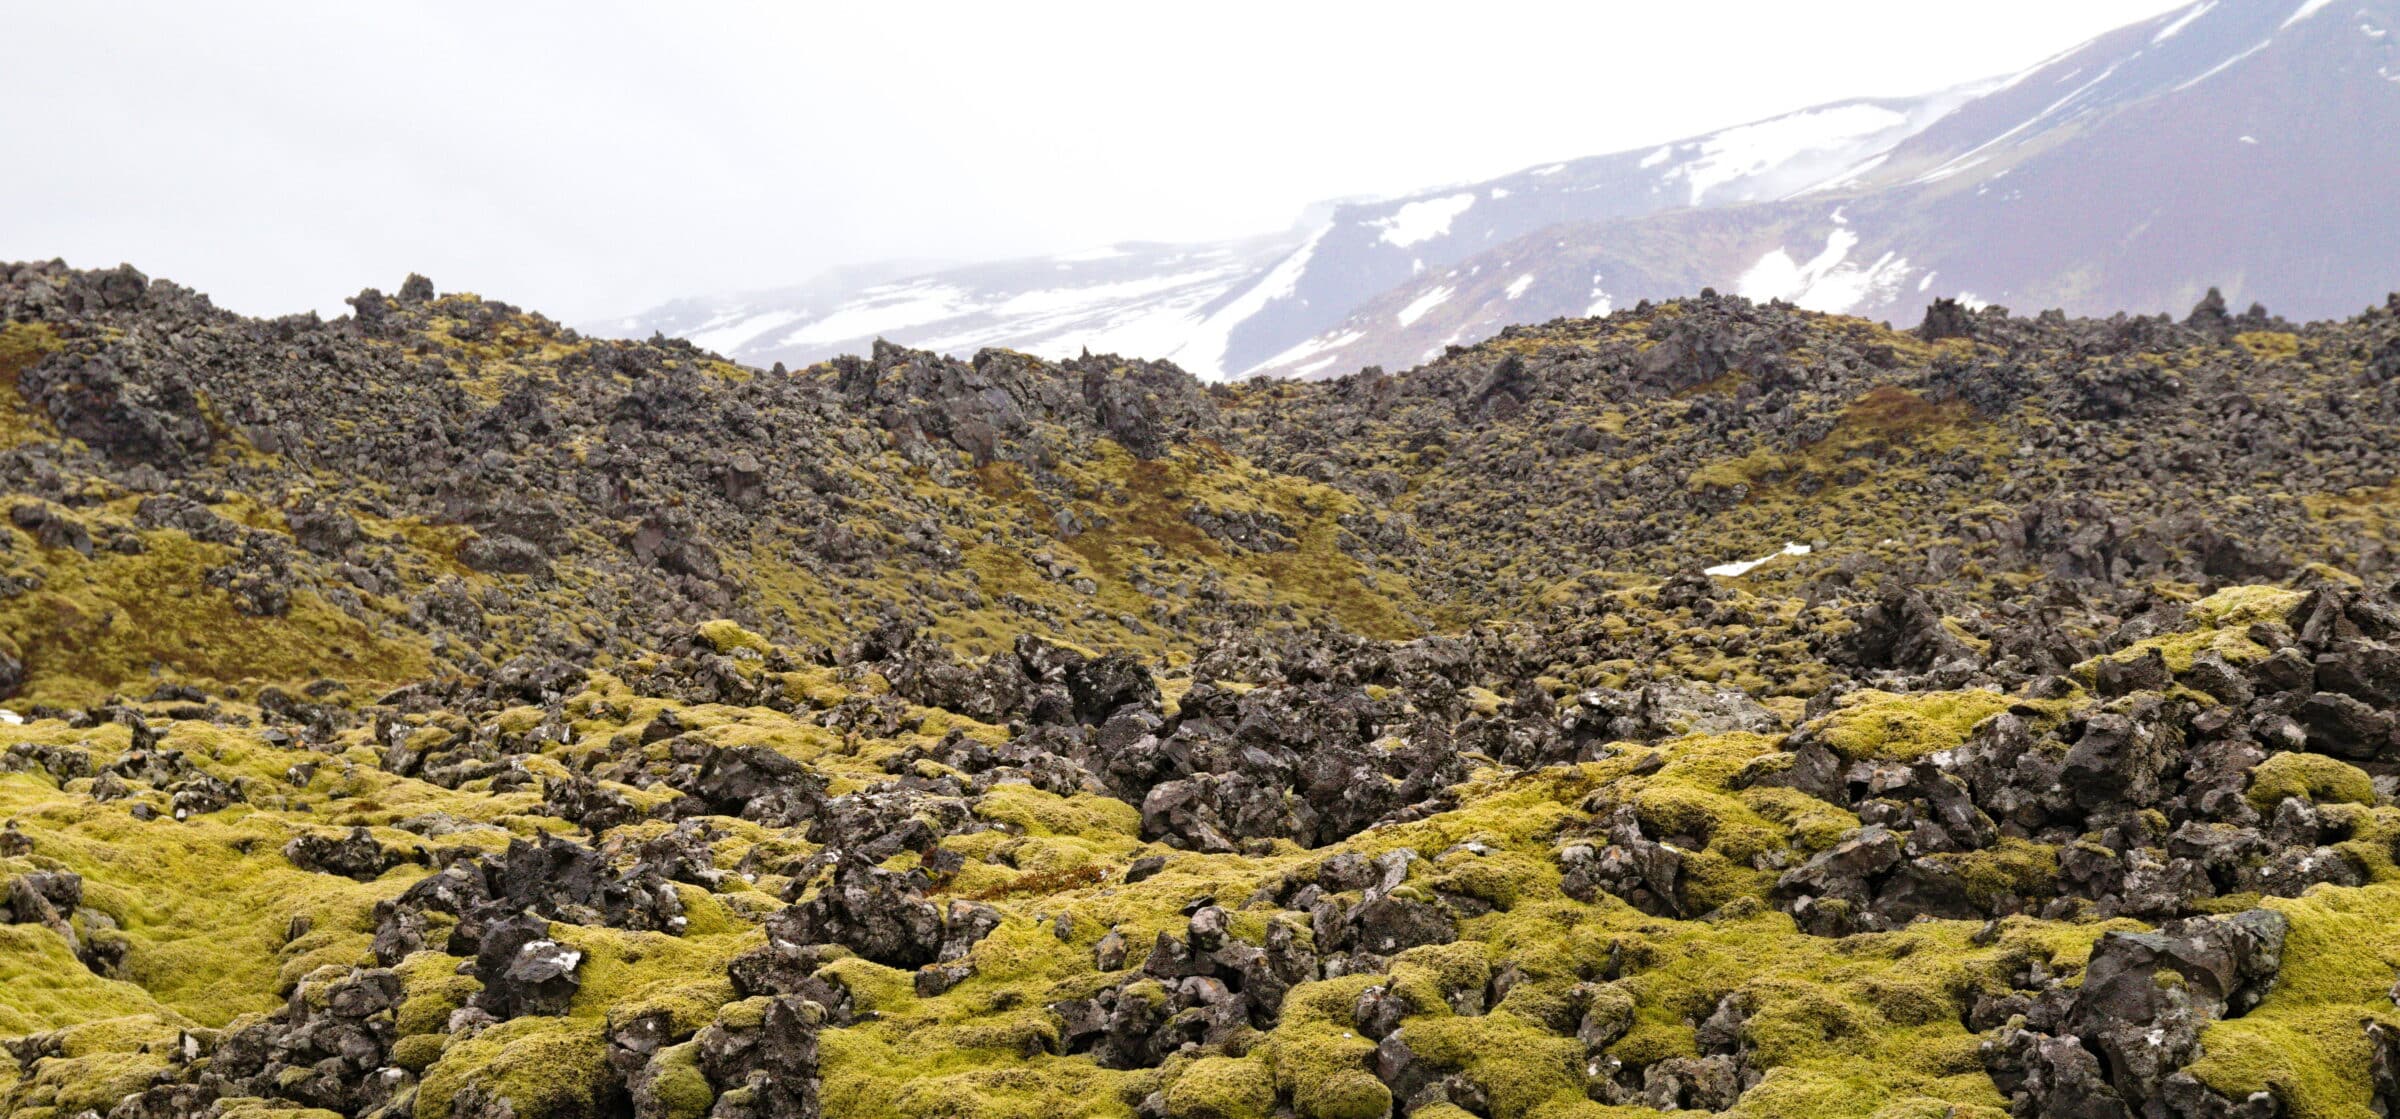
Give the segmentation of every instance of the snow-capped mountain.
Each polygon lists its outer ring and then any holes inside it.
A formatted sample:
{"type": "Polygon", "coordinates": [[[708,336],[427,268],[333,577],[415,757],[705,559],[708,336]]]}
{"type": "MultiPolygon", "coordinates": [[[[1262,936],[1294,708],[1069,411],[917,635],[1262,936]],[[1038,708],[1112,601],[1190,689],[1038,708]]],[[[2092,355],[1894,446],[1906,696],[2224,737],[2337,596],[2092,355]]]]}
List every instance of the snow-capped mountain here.
{"type": "Polygon", "coordinates": [[[619,335],[676,334],[751,364],[806,362],[865,348],[876,337],[957,354],[999,345],[1053,357],[1087,350],[1169,359],[1205,377],[1338,375],[1368,364],[1405,366],[1513,323],[1588,314],[1710,286],[1825,310],[1910,320],[1934,295],[2081,312],[2184,309],[2211,285],[2293,316],[2347,313],[2400,282],[2400,40],[2400,0],[2205,0],[2087,42],[2016,75],[1915,98],[1838,102],[1663,145],[1531,168],[1499,179],[1342,206],[1302,229],[1242,241],[1197,245],[1123,245],[1099,252],[946,268],[858,270],[785,291],[681,302],[593,328],[619,335]]]}
{"type": "MultiPolygon", "coordinates": [[[[1455,265],[1535,231],[1566,223],[1628,218],[1688,208],[1719,208],[1784,197],[1849,171],[1970,102],[1979,88],[1970,86],[1909,100],[1847,100],[1664,145],[1540,166],[1484,183],[1429,191],[1401,199],[1339,207],[1328,224],[1258,285],[1258,308],[1230,331],[1221,373],[1237,375],[1260,371],[1305,375],[1329,368],[1348,334],[1363,342],[1381,332],[1376,323],[1346,323],[1347,312],[1398,286],[1442,274],[1455,265]]],[[[1444,298],[1439,283],[1416,286],[1396,325],[1407,327],[1444,298]]]]}
{"type": "Polygon", "coordinates": [[[1176,358],[1196,369],[1216,369],[1223,336],[1208,334],[1211,319],[1229,323],[1243,312],[1238,295],[1306,239],[1295,231],[1245,240],[1195,245],[1122,244],[1088,252],[950,267],[847,270],[793,288],[678,301],[620,320],[592,325],[591,332],[630,338],[666,333],[753,365],[803,364],[844,352],[863,352],[879,337],[962,356],[989,345],[1013,348],[1049,357],[1072,356],[1083,350],[1176,358]]]}
{"type": "Polygon", "coordinates": [[[2184,311],[2210,287],[2296,318],[2349,314],[2400,284],[2400,42],[2400,0],[2206,0],[2096,39],[1991,86],[1960,107],[1814,187],[1778,200],[1558,224],[1394,287],[1256,372],[1301,376],[1347,372],[1366,364],[1405,366],[1513,323],[1592,313],[1711,286],[1815,309],[1910,321],[1934,295],[2077,313],[2184,311]]]}
{"type": "Polygon", "coordinates": [[[1056,358],[1088,350],[1169,359],[1204,377],[1223,379],[1266,366],[1304,361],[1314,338],[1368,300],[1414,278],[1557,223],[1643,215],[1690,206],[1725,206],[1781,197],[1849,170],[1970,101],[1976,86],[1919,98],[1839,102],[1660,146],[1536,167],[1497,179],[1373,202],[1341,204],[1290,232],[1237,241],[1188,245],[1127,244],[1096,251],[954,267],[854,270],[789,289],[681,301],[589,327],[594,333],[639,337],[662,331],[751,364],[799,364],[866,348],[876,337],[959,355],[996,345],[1056,358]]]}

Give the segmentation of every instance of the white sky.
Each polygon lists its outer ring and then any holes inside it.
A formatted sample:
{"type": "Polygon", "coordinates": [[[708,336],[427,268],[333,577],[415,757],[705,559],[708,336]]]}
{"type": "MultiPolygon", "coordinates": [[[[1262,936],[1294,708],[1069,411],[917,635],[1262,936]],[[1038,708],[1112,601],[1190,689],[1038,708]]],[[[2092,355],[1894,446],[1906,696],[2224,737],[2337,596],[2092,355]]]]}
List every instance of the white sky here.
{"type": "Polygon", "coordinates": [[[248,313],[341,312],[341,297],[423,271],[444,290],[475,290],[574,322],[675,297],[794,283],[830,265],[893,258],[972,259],[1077,249],[1122,239],[1201,239],[1281,229],[1315,199],[1409,190],[1662,141],[1845,96],[1911,94],[2025,66],[2080,40],[2177,5],[2159,0],[1874,0],[1528,3],[964,3],[391,3],[0,0],[9,45],[0,113],[0,260],[63,257],[82,267],[131,262],[248,313]]]}

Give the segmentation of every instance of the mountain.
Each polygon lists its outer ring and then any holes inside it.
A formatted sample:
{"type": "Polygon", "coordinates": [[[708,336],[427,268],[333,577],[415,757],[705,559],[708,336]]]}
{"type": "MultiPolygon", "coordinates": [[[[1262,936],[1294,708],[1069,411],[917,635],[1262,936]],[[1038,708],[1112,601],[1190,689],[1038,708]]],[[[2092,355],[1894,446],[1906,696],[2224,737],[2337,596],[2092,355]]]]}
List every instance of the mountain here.
{"type": "Polygon", "coordinates": [[[1908,320],[1933,296],[2082,313],[2184,309],[2214,286],[2239,304],[2257,300],[2306,317],[2344,313],[2400,282],[2400,148],[2372,139],[2400,133],[2400,2],[2210,0],[2110,33],[1985,90],[1941,118],[1808,190],[1752,204],[1563,222],[1392,288],[1257,372],[1304,376],[1374,364],[1403,365],[1505,326],[1714,286],[1821,310],[1908,320]]]}
{"type": "Polygon", "coordinates": [[[1783,197],[1846,171],[1972,99],[1973,86],[1911,100],[1861,100],[1831,104],[1652,148],[1540,166],[1487,182],[1429,191],[1397,199],[1337,207],[1326,224],[1246,293],[1256,306],[1226,333],[1227,343],[1218,365],[1200,367],[1204,375],[1325,370],[1342,332],[1323,333],[1349,310],[1415,278],[1434,275],[1525,235],[1568,221],[1635,217],[1690,207],[1720,207],[1783,197]]]}
{"type": "Polygon", "coordinates": [[[662,330],[752,363],[804,364],[882,337],[960,355],[991,344],[1059,358],[1088,350],[1168,359],[1205,377],[1334,375],[1372,364],[1399,368],[1512,323],[1591,313],[1713,286],[1823,310],[1908,320],[1937,295],[2083,313],[2187,308],[2209,287],[2306,317],[2342,313],[2396,283],[2400,170],[2392,146],[2373,141],[2400,126],[2400,5],[2391,0],[2207,0],[2092,40],[2017,75],[1913,99],[1840,102],[1669,144],[1528,169],[1499,179],[1338,207],[1306,231],[1216,246],[1119,246],[1103,261],[1086,254],[924,273],[707,303],[703,316],[675,306],[596,326],[595,332],[639,336],[662,330]]]}
{"type": "Polygon", "coordinates": [[[742,367],[682,341],[611,341],[416,277],[337,318],[244,319],[167,280],[47,263],[0,267],[0,1069],[0,1116],[490,1119],[1103,1116],[1118,1119],[1644,1116],[2353,1117],[2398,1105],[2400,606],[2400,295],[2351,318],[2299,325],[2204,298],[2189,315],[2075,318],[1939,303],[1917,331],[1717,293],[1514,328],[1398,372],[1213,386],[1158,361],[876,348],[797,370],[742,367]]]}
{"type": "Polygon", "coordinates": [[[1653,148],[1540,166],[1503,178],[1380,201],[1341,203],[1287,234],[1198,245],[1120,245],[1089,252],[892,275],[886,268],[864,284],[837,275],[801,288],[681,302],[587,327],[593,333],[627,338],[665,332],[748,363],[801,365],[867,347],[878,337],[956,355],[996,345],[1053,358],[1089,351],[1167,359],[1210,380],[1237,376],[1267,365],[1305,363],[1313,337],[1368,300],[1414,277],[1563,221],[1643,215],[1686,206],[1718,206],[1778,198],[1851,169],[1972,98],[1974,86],[1921,98],[1840,102],[1653,148]]]}
{"type": "Polygon", "coordinates": [[[1306,239],[1296,232],[1201,245],[1122,244],[1073,254],[922,270],[890,265],[839,271],[798,287],[716,298],[683,300],[590,328],[596,334],[633,337],[662,333],[756,365],[806,365],[838,353],[862,351],[883,338],[900,339],[945,353],[970,353],[990,345],[1056,358],[1090,350],[1175,357],[1197,369],[1217,369],[1225,333],[1250,314],[1248,290],[1306,239]]]}

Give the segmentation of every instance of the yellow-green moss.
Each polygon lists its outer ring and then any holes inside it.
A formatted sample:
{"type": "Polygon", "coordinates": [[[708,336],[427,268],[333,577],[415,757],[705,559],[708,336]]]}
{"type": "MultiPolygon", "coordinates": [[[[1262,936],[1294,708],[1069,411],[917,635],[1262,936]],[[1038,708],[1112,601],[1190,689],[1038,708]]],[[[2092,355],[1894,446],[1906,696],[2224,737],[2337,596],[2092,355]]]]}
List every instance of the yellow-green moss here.
{"type": "Polygon", "coordinates": [[[771,646],[765,639],[730,620],[716,619],[701,624],[697,631],[700,637],[707,642],[720,653],[731,654],[739,648],[762,654],[770,651],[771,646]]]}
{"type": "Polygon", "coordinates": [[[698,1065],[698,1047],[696,1043],[687,1042],[660,1050],[651,1060],[655,1076],[651,1091],[664,1112],[660,1119],[702,1119],[715,1100],[714,1091],[698,1065]]]}
{"type": "MultiPolygon", "coordinates": [[[[233,550],[168,530],[143,533],[140,555],[97,552],[87,559],[66,551],[48,553],[42,589],[0,599],[0,626],[25,650],[26,696],[61,703],[92,703],[111,691],[147,692],[159,674],[218,685],[257,680],[292,682],[327,677],[381,685],[423,676],[431,665],[423,637],[353,619],[307,590],[294,594],[287,615],[257,618],[240,613],[230,595],[207,584],[205,572],[234,558],[233,550]]],[[[29,536],[20,535],[19,555],[33,552],[29,536]]]]}
{"type": "Polygon", "coordinates": [[[1897,695],[1872,689],[1844,695],[1836,709],[1817,723],[1817,730],[1826,744],[1848,759],[1910,760],[1963,744],[1974,726],[1990,716],[2008,709],[2015,701],[2000,692],[1975,690],[1897,695]]]}
{"type": "Polygon", "coordinates": [[[2357,767],[2325,755],[2297,752],[2285,752],[2272,755],[2251,771],[2251,783],[2247,795],[2252,805],[2265,812],[2287,797],[2299,796],[2320,804],[2341,803],[2371,805],[2377,800],[2372,778],[2357,767]]]}
{"type": "Polygon", "coordinates": [[[2270,1087],[2295,1119],[2371,1119],[2366,1090],[2372,1055],[2362,1027],[2368,1019],[2398,1025],[2389,996],[2393,975],[2400,970],[2400,950],[2393,947],[2389,930],[2400,926],[2400,884],[2380,883],[2360,888],[2312,890],[2306,897],[2266,899],[2262,904],[2285,914],[2291,921],[2275,986],[2260,1005],[2241,1017],[2211,1024],[2202,1035],[2203,1056],[2190,1070],[2202,1082],[2237,1099],[2270,1087]]]}
{"type": "Polygon", "coordinates": [[[1965,886],[1969,900],[1981,906],[1991,906],[2005,897],[2038,898],[2054,893],[2058,869],[2058,849],[2014,837],[2003,837],[1994,846],[1974,851],[1930,856],[1957,872],[1965,886]]]}
{"type": "Polygon", "coordinates": [[[1167,1086],[1165,1093],[1166,1114],[1172,1119],[1265,1119],[1277,1101],[1273,1075],[1262,1060],[1221,1057],[1204,1057],[1185,1066],[1167,1086]]]}
{"type": "Polygon", "coordinates": [[[488,1100],[507,1100],[518,1119],[561,1119],[594,1114],[615,1083],[607,1058],[607,1045],[596,1023],[586,1019],[527,1017],[500,1023],[470,1038],[452,1041],[426,1075],[417,1095],[416,1119],[447,1119],[462,1092],[473,1092],[488,1100]]]}

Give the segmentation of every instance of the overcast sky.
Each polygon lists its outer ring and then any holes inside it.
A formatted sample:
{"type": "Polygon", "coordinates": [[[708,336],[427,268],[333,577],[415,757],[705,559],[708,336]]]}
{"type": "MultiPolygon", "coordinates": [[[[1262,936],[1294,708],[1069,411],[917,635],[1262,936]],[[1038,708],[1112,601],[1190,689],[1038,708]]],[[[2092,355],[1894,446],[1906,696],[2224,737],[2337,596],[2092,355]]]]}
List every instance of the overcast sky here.
{"type": "Polygon", "coordinates": [[[2101,31],[2177,6],[2158,0],[1867,0],[1537,3],[970,3],[241,3],[0,0],[10,44],[0,147],[0,259],[63,257],[80,266],[134,265],[193,286],[244,313],[341,312],[341,297],[422,270],[446,290],[474,290],[573,321],[637,309],[668,298],[793,283],[831,265],[895,258],[972,259],[1080,249],[1123,239],[1202,239],[1282,229],[1312,200],[1403,191],[1656,142],[1846,96],[1910,94],[2023,67],[2101,31]]]}

